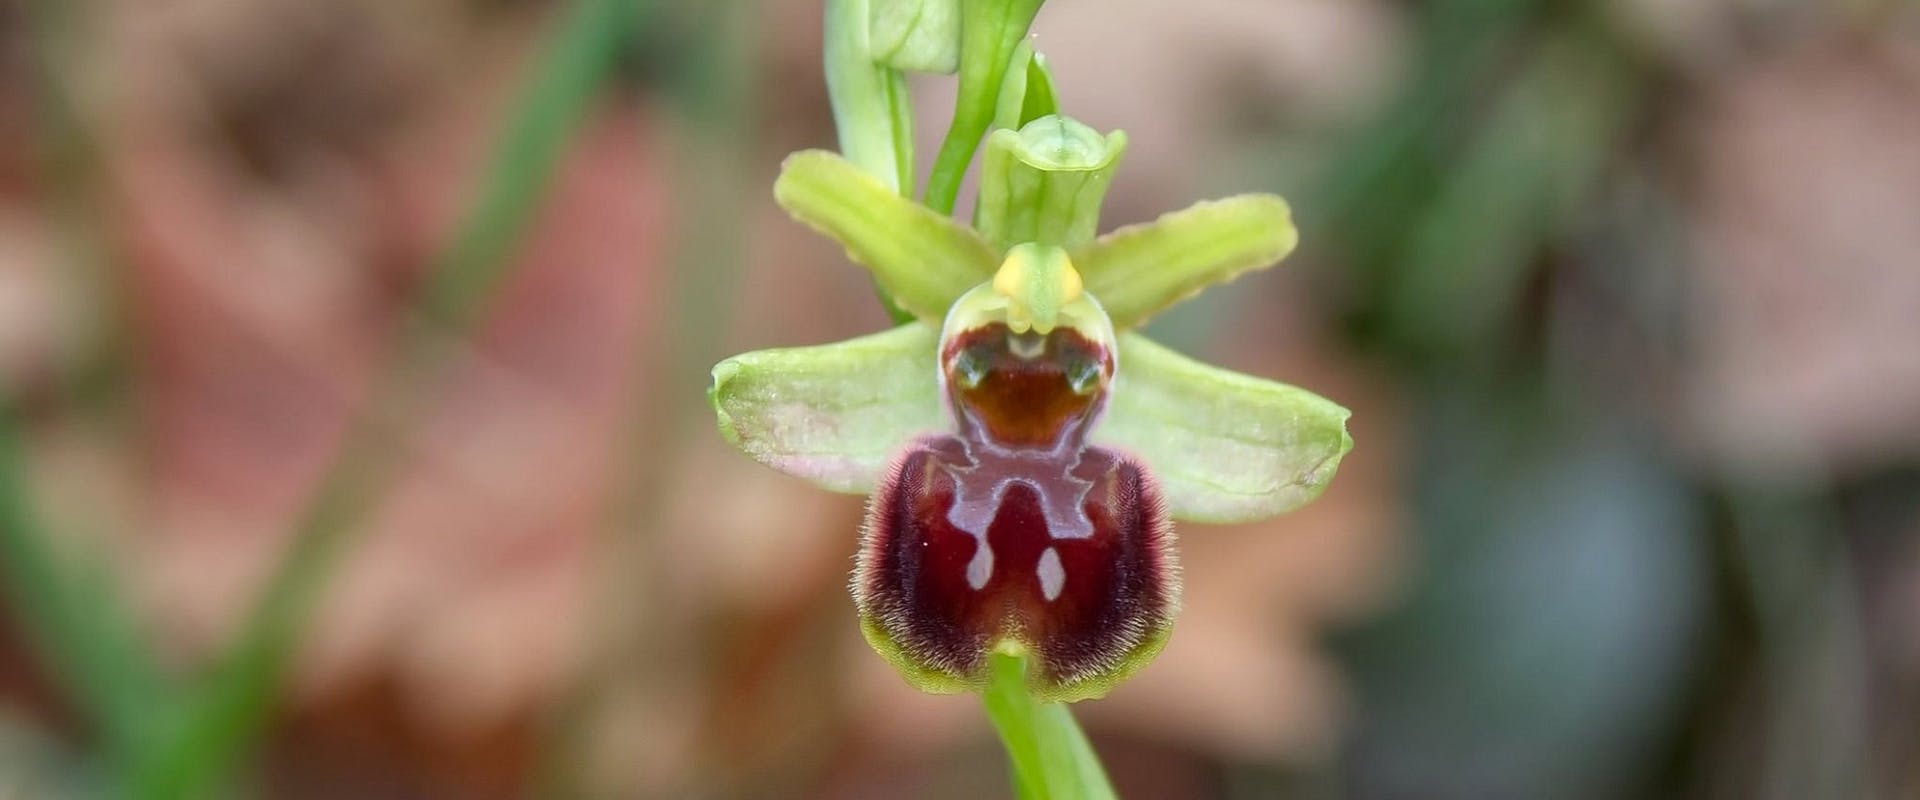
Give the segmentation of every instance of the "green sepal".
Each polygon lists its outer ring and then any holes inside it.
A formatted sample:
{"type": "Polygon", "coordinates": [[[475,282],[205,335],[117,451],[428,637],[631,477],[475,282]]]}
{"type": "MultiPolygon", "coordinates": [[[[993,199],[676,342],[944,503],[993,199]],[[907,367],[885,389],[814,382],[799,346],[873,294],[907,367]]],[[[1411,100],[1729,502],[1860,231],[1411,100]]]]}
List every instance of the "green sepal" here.
{"type": "Polygon", "coordinates": [[[1018,131],[998,129],[989,136],[982,165],[975,227],[990,243],[1004,251],[1017,243],[1032,242],[1076,248],[1090,244],[1098,227],[1101,204],[1127,144],[1125,133],[1116,131],[1106,136],[1067,116],[1049,115],[1031,121],[1018,131]]]}
{"type": "Polygon", "coordinates": [[[918,318],[938,324],[953,301],[970,288],[990,278],[1000,261],[994,250],[971,229],[892,192],[868,174],[834,153],[811,149],[788,156],[774,187],[775,198],[793,217],[841,243],[852,260],[870,269],[881,288],[902,308],[918,318]]]}
{"type": "Polygon", "coordinates": [[[869,493],[893,456],[916,436],[952,426],[939,400],[936,353],[938,329],[917,321],[883,332],[827,345],[755,351],[724,360],[714,367],[708,395],[724,438],[757,461],[835,492],[869,493]]]}
{"type": "Polygon", "coordinates": [[[899,70],[945,74],[954,73],[958,69],[961,43],[960,0],[869,0],[869,38],[875,60],[899,70]]]}
{"type": "Polygon", "coordinates": [[[1345,426],[1350,411],[1306,390],[1203,364],[1157,344],[1135,332],[1119,336],[1118,372],[1105,417],[1093,431],[1094,442],[1143,458],[1158,478],[1173,519],[1209,523],[1248,522],[1290,511],[1318,497],[1353,444],[1345,426]]]}
{"type": "Polygon", "coordinates": [[[1228,281],[1246,272],[1272,265],[1291,252],[1299,240],[1287,203],[1276,195],[1251,194],[1200,203],[1162,216],[1152,222],[1120,228],[1073,252],[1072,261],[1081,272],[1087,290],[1098,297],[1119,329],[1135,328],[1155,313],[1192,296],[1212,284],[1228,281]]]}

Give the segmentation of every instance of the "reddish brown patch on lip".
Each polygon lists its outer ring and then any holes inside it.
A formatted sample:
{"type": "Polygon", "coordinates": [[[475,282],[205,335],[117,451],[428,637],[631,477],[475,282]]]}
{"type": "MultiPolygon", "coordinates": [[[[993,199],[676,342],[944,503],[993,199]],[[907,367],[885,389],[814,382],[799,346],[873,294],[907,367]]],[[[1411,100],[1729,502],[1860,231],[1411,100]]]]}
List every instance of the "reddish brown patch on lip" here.
{"type": "Polygon", "coordinates": [[[958,437],[936,436],[914,443],[872,499],[855,580],[856,603],[863,617],[914,665],[963,685],[979,685],[992,646],[1009,637],[1028,647],[1043,686],[1061,687],[1106,677],[1155,648],[1173,615],[1177,588],[1170,530],[1158,493],[1143,466],[1123,456],[1098,448],[1087,448],[1051,477],[983,473],[1000,467],[970,460],[967,447],[958,437]],[[981,540],[948,520],[960,481],[1008,481],[984,538],[992,554],[990,573],[977,589],[967,575],[981,540]],[[1042,509],[1041,492],[1066,491],[1068,476],[1093,483],[1083,505],[1094,532],[1087,538],[1054,538],[1042,509]],[[1041,566],[1049,550],[1058,558],[1057,582],[1050,598],[1041,566]]]}
{"type": "Polygon", "coordinates": [[[1068,327],[1059,327],[1047,334],[1015,334],[1003,323],[991,323],[957,335],[943,347],[942,362],[956,410],[966,423],[978,425],[986,437],[1004,446],[1034,448],[1053,446],[1069,428],[1088,419],[1101,398],[1098,391],[1075,392],[1072,382],[1076,370],[1098,369],[1103,379],[1113,373],[1113,361],[1106,348],[1068,327]],[[981,379],[969,386],[964,363],[981,379]]]}

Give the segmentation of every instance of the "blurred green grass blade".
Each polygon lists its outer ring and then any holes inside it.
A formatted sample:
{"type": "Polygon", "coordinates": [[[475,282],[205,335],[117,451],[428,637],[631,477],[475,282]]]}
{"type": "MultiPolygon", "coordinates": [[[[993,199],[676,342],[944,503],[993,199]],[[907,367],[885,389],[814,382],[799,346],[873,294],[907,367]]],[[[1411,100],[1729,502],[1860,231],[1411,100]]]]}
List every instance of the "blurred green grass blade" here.
{"type": "Polygon", "coordinates": [[[55,552],[52,534],[43,525],[31,502],[19,424],[10,410],[0,408],[0,591],[4,591],[6,604],[47,663],[43,665],[102,729],[110,753],[123,753],[140,747],[155,733],[152,725],[169,711],[163,679],[124,613],[124,607],[112,590],[113,582],[100,574],[76,574],[55,552]]]}
{"type": "MultiPolygon", "coordinates": [[[[676,25],[660,20],[646,35],[653,41],[670,29],[683,49],[651,88],[669,96],[668,178],[676,201],[669,237],[668,281],[641,289],[662,299],[658,318],[634,329],[635,387],[681,387],[687,391],[656,391],[642,404],[632,404],[622,424],[614,483],[624,489],[607,497],[586,622],[590,644],[584,667],[547,719],[529,797],[559,799],[627,796],[603,784],[604,771],[596,758],[607,730],[627,719],[634,687],[642,687],[643,702],[679,695],[710,677],[704,646],[702,621],[694,615],[660,612],[678,605],[675,559],[661,557],[682,462],[665,454],[687,452],[688,442],[713,437],[710,413],[699,391],[715,362],[732,353],[727,334],[738,314],[751,237],[729,221],[766,196],[752,157],[764,143],[758,103],[769,20],[761,4],[682,0],[652,5],[658,15],[673,15],[676,25]]],[[[707,776],[697,767],[652,794],[663,797],[699,796],[707,776]]]]}
{"type": "Polygon", "coordinates": [[[1456,157],[1449,181],[1412,220],[1404,237],[1407,249],[1399,275],[1383,299],[1394,332],[1405,345],[1426,351],[1486,352],[1517,311],[1532,257],[1574,224],[1580,203],[1605,176],[1605,164],[1632,121],[1636,81],[1629,67],[1604,45],[1576,34],[1562,34],[1537,44],[1516,79],[1497,96],[1472,142],[1456,157]]]}
{"type": "MultiPolygon", "coordinates": [[[[117,593],[113,564],[91,552],[58,553],[58,534],[46,528],[34,507],[20,421],[8,404],[15,387],[0,387],[0,466],[0,593],[42,664],[101,735],[110,754],[135,750],[154,733],[155,721],[166,717],[164,678],[117,593]]],[[[91,3],[40,0],[22,5],[32,110],[35,177],[46,187],[49,219],[61,242],[66,268],[58,271],[76,295],[103,298],[96,312],[71,329],[81,334],[70,358],[62,359],[55,399],[69,408],[98,410],[104,417],[124,410],[118,403],[125,390],[121,293],[100,214],[101,149],[80,104],[82,65],[91,54],[91,3]]]]}
{"type": "Polygon", "coordinates": [[[613,69],[640,21],[638,0],[578,0],[566,14],[531,77],[493,155],[479,193],[449,249],[436,263],[422,303],[423,318],[405,330],[380,389],[354,424],[332,469],[298,524],[294,539],[234,646],[205,682],[183,730],[167,749],[137,764],[134,793],[143,798],[201,797],[231,770],[266,722],[309,617],[364,511],[378,495],[398,455],[392,436],[372,419],[410,419],[409,378],[431,373],[452,341],[475,321],[511,263],[509,258],[539,203],[561,153],[613,69]]]}
{"type": "Polygon", "coordinates": [[[1112,800],[1116,796],[1096,753],[1065,704],[1036,702],[1027,689],[1025,657],[996,652],[991,657],[990,682],[982,697],[989,717],[999,735],[1011,762],[1016,793],[1021,800],[1112,800]]]}
{"type": "Polygon", "coordinates": [[[632,40],[647,0],[575,0],[526,86],[492,157],[474,205],[470,208],[451,245],[435,263],[426,305],[436,322],[454,329],[464,328],[498,282],[542,198],[557,161],[599,89],[616,66],[624,46],[632,40]]]}

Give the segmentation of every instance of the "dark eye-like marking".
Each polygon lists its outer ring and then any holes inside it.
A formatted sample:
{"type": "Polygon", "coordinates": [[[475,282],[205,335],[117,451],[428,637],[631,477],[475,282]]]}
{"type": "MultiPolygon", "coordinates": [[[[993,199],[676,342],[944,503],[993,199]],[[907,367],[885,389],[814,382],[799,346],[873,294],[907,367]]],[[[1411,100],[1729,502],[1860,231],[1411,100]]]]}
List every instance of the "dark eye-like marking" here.
{"type": "Polygon", "coordinates": [[[1101,388],[1100,381],[1104,370],[1100,363],[1090,358],[1074,359],[1065,366],[1065,373],[1069,386],[1075,394],[1089,395],[1101,388]]]}
{"type": "Polygon", "coordinates": [[[961,349],[953,358],[949,372],[950,378],[959,382],[962,387],[969,389],[977,388],[990,371],[987,357],[976,348],[961,349]]]}

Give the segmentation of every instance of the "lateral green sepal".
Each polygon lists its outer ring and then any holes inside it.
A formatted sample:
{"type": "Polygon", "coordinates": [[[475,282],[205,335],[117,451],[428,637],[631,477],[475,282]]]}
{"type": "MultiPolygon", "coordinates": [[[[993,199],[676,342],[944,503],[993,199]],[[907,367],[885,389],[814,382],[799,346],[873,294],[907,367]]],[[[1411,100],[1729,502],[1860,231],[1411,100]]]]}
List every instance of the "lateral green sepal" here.
{"type": "Polygon", "coordinates": [[[715,365],[708,394],[724,438],[742,451],[762,463],[836,492],[869,493],[895,453],[915,436],[951,426],[940,403],[935,352],[938,330],[916,321],[888,331],[827,345],[755,351],[730,358],[715,365]]]}
{"type": "Polygon", "coordinates": [[[1120,334],[1118,372],[1106,415],[1093,432],[1093,441],[1140,457],[1157,474],[1173,519],[1213,523],[1249,522],[1293,510],[1316,498],[1326,487],[1353,442],[1345,427],[1350,411],[1310,391],[1203,364],[1155,343],[1139,333],[1120,334]]]}

